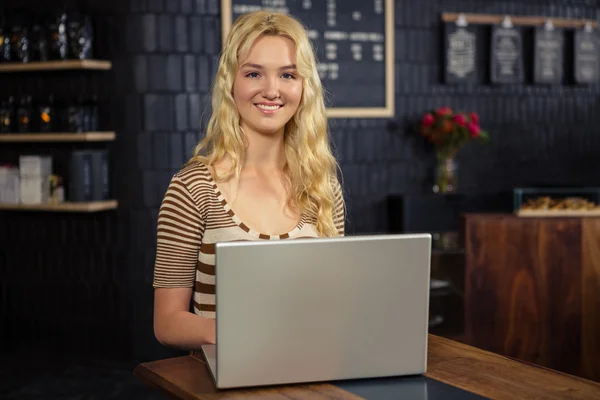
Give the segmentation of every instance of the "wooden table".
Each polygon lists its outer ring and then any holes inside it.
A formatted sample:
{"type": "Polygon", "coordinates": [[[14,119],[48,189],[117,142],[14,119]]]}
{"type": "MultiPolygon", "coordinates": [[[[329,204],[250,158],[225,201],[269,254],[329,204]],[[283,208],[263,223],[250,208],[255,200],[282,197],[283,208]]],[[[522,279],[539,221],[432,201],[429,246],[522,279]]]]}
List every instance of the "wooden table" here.
{"type": "MultiPolygon", "coordinates": [[[[429,335],[428,364],[427,377],[493,399],[600,399],[600,384],[577,377],[501,356],[437,336],[429,335]]],[[[209,372],[201,356],[191,355],[139,364],[133,373],[147,384],[160,388],[176,398],[193,400],[204,399],[257,399],[262,398],[277,399],[358,399],[359,397],[329,383],[289,385],[275,387],[220,391],[215,388],[209,372]]]]}
{"type": "Polygon", "coordinates": [[[491,214],[466,214],[464,218],[465,251],[465,342],[478,348],[600,382],[600,217],[520,217],[513,214],[491,214]]]}

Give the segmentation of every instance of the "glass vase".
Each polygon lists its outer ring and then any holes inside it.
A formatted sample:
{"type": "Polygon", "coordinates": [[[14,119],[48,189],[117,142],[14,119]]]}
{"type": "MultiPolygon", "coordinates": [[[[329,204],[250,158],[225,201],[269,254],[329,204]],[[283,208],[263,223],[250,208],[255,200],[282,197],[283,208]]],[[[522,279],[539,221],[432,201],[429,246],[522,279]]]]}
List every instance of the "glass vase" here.
{"type": "Polygon", "coordinates": [[[457,190],[458,178],[457,164],[455,158],[455,154],[442,153],[438,153],[437,158],[437,164],[435,178],[435,183],[433,187],[433,192],[439,194],[449,194],[456,193],[457,190]]]}

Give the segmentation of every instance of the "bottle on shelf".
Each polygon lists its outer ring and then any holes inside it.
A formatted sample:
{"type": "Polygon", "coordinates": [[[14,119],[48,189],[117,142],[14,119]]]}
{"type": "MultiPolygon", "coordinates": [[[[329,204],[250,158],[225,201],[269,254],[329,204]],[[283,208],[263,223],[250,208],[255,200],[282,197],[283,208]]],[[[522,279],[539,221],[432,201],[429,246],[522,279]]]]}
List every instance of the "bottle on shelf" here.
{"type": "Polygon", "coordinates": [[[21,98],[20,104],[17,110],[17,119],[16,117],[17,125],[17,132],[22,133],[31,133],[32,107],[32,100],[31,96],[26,96],[21,98]]]}
{"type": "Polygon", "coordinates": [[[28,27],[22,15],[15,15],[12,20],[10,30],[10,45],[11,49],[10,56],[10,61],[13,61],[25,63],[29,62],[30,54],[29,31],[28,27]]]}
{"type": "Polygon", "coordinates": [[[49,24],[49,39],[50,59],[55,60],[66,60],[68,57],[68,44],[67,33],[68,29],[67,22],[67,14],[63,10],[55,13],[54,17],[49,24]]]}
{"type": "Polygon", "coordinates": [[[14,107],[14,99],[12,96],[7,99],[9,100],[3,101],[0,105],[0,133],[10,133],[14,131],[15,120],[14,107]]]}
{"type": "Polygon", "coordinates": [[[90,106],[90,115],[91,113],[90,122],[91,126],[90,127],[90,131],[95,131],[99,130],[98,106],[98,98],[96,94],[94,94],[91,99],[90,106]]]}
{"type": "Polygon", "coordinates": [[[49,61],[49,52],[48,33],[46,25],[44,23],[44,18],[40,13],[32,17],[33,21],[30,34],[30,61],[49,61]]]}
{"type": "Polygon", "coordinates": [[[13,46],[13,39],[12,24],[10,19],[7,15],[4,21],[4,39],[3,54],[3,58],[2,56],[4,62],[9,62],[16,61],[16,55],[15,57],[16,49],[14,44],[13,46]]]}
{"type": "Polygon", "coordinates": [[[42,133],[61,132],[72,133],[95,132],[99,131],[98,104],[97,95],[81,95],[72,99],[57,98],[53,95],[41,99],[37,98],[32,100],[32,96],[28,95],[16,99],[12,95],[6,100],[0,100],[0,134],[17,133],[42,133]]]}
{"type": "Polygon", "coordinates": [[[2,54],[0,54],[1,60],[1,61],[6,62],[10,61],[11,59],[11,52],[12,52],[11,48],[10,35],[5,30],[5,33],[3,37],[2,54]]]}
{"type": "Polygon", "coordinates": [[[98,131],[98,112],[97,97],[96,95],[86,96],[82,95],[80,99],[80,103],[82,107],[83,123],[84,130],[88,132],[98,131]]]}
{"type": "Polygon", "coordinates": [[[71,59],[79,59],[81,60],[93,58],[93,30],[91,20],[89,16],[75,12],[70,12],[68,16],[68,33],[67,38],[69,51],[67,56],[71,59]]]}
{"type": "Polygon", "coordinates": [[[50,95],[46,101],[41,102],[38,109],[39,111],[39,116],[38,120],[39,128],[39,132],[43,133],[47,133],[55,131],[55,124],[56,126],[54,107],[54,96],[50,95]]]}
{"type": "MultiPolygon", "coordinates": [[[[6,59],[5,53],[6,47],[9,42],[9,37],[8,33],[6,29],[6,25],[3,17],[0,16],[0,63],[5,62],[5,57],[6,59]]],[[[8,51],[10,51],[10,48],[8,48],[8,51]]]]}
{"type": "Polygon", "coordinates": [[[84,112],[81,100],[81,96],[80,98],[71,100],[69,104],[66,109],[67,132],[79,133],[85,131],[84,124],[84,112]]]}

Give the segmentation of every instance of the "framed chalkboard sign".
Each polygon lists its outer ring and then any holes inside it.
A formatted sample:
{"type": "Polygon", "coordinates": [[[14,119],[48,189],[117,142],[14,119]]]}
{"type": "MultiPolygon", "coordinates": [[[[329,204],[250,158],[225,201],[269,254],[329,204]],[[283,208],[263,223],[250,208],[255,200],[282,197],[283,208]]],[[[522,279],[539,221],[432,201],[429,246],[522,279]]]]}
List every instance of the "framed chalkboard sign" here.
{"type": "Polygon", "coordinates": [[[600,43],[597,31],[587,30],[576,30],[574,39],[575,55],[575,79],[578,84],[590,84],[595,83],[598,81],[600,73],[600,58],[599,53],[600,43]]]}
{"type": "Polygon", "coordinates": [[[500,26],[492,26],[491,58],[491,82],[499,84],[513,84],[522,83],[524,79],[523,39],[521,30],[512,27],[500,26]]]}
{"type": "Polygon", "coordinates": [[[445,67],[444,74],[446,83],[453,84],[472,84],[476,83],[477,37],[474,26],[459,26],[454,23],[445,23],[445,67]]]}
{"type": "Polygon", "coordinates": [[[292,15],[300,20],[307,29],[316,54],[319,73],[326,93],[327,115],[333,118],[373,118],[394,116],[394,4],[392,0],[221,0],[223,44],[234,20],[244,14],[257,10],[265,9],[292,15]]]}
{"type": "Polygon", "coordinates": [[[534,38],[534,82],[544,84],[560,84],[563,79],[563,57],[564,37],[562,29],[542,27],[536,27],[534,38]]]}

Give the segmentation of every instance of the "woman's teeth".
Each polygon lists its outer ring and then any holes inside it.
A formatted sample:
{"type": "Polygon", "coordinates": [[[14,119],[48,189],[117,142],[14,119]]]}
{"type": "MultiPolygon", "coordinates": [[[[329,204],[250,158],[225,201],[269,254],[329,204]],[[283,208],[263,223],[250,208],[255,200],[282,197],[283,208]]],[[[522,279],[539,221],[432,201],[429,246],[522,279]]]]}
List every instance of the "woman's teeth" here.
{"type": "Polygon", "coordinates": [[[264,110],[270,111],[274,111],[280,108],[282,106],[278,105],[267,105],[257,104],[257,107],[264,110]]]}

